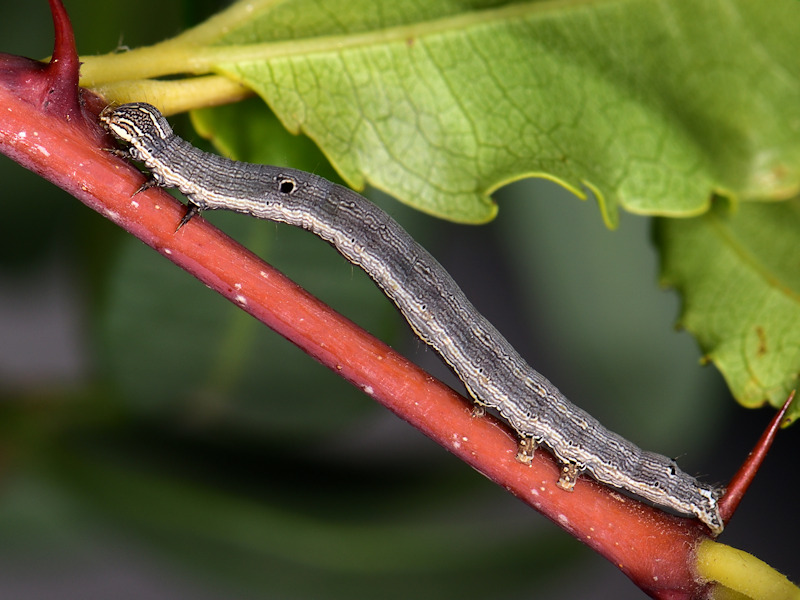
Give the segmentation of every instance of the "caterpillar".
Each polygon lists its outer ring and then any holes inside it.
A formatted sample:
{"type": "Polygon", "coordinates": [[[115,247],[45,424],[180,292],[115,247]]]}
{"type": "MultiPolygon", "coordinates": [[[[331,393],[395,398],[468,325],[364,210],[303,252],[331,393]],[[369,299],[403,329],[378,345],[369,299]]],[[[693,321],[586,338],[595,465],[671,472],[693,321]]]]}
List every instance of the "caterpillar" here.
{"type": "Polygon", "coordinates": [[[180,227],[203,210],[223,209],[301,227],[332,244],[350,262],[364,269],[398,308],[417,336],[439,353],[459,377],[478,406],[494,409],[520,436],[519,461],[528,462],[539,445],[550,451],[562,465],[558,486],[570,492],[580,474],[586,473],[600,483],[619,488],[664,508],[698,518],[716,535],[725,527],[717,502],[725,490],[702,482],[681,470],[673,459],[643,449],[601,425],[596,419],[569,401],[550,381],[526,363],[508,341],[478,312],[445,269],[388,214],[352,190],[300,170],[239,162],[201,151],[173,133],[169,123],[154,106],[142,102],[106,107],[99,119],[111,134],[126,145],[126,155],[145,164],[153,179],[146,184],[178,188],[188,199],[188,209],[180,227]]]}

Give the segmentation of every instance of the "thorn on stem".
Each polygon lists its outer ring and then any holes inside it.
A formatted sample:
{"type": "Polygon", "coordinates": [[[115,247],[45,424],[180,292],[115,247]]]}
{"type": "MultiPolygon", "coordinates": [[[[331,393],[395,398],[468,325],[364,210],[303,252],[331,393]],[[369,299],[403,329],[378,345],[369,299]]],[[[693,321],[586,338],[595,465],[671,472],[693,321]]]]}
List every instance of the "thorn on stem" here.
{"type": "Polygon", "coordinates": [[[719,510],[724,522],[728,523],[738,506],[764,460],[771,446],[795,395],[795,390],[793,390],[782,407],[773,418],[757,443],[731,481],[724,496],[719,502],[719,510]]]}
{"type": "Polygon", "coordinates": [[[49,80],[48,98],[45,104],[46,107],[52,106],[53,109],[60,112],[68,119],[80,115],[80,108],[78,91],[79,67],[79,62],[73,30],[68,16],[61,0],[50,0],[50,5],[55,31],[55,37],[54,48],[51,60],[46,69],[49,80]]]}

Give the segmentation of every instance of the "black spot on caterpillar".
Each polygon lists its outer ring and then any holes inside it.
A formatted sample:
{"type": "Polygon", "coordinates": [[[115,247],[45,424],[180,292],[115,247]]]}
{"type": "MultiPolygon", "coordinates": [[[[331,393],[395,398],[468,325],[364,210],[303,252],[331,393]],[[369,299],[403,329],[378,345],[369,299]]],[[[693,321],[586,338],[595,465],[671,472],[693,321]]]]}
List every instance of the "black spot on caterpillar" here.
{"type": "Polygon", "coordinates": [[[104,109],[100,119],[109,131],[128,146],[129,156],[145,163],[157,185],[176,187],[189,199],[189,211],[182,224],[202,210],[224,209],[302,227],[332,244],[350,262],[363,268],[398,308],[418,336],[437,351],[454,370],[478,405],[494,408],[521,437],[519,460],[529,461],[538,445],[546,447],[563,465],[559,486],[570,491],[580,473],[587,473],[601,483],[620,488],[658,505],[700,519],[717,535],[725,527],[717,506],[723,490],[703,483],[679,469],[674,460],[642,449],[602,426],[597,420],[565,398],[553,384],[527,364],[502,335],[476,310],[444,268],[389,215],[353,191],[312,174],[293,169],[239,162],[201,151],[175,135],[167,121],[156,108],[143,102],[104,109]]]}

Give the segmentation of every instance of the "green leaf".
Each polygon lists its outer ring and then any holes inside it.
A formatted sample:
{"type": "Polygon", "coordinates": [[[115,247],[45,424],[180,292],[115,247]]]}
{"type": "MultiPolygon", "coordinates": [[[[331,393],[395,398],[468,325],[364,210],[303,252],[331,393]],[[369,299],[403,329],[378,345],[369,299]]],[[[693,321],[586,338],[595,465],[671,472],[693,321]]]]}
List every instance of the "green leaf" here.
{"type": "MultiPolygon", "coordinates": [[[[678,288],[684,300],[680,324],[695,335],[707,357],[719,368],[736,398],[745,406],[755,407],[767,402],[776,407],[782,405],[791,390],[797,386],[800,373],[800,257],[798,241],[800,229],[800,198],[788,202],[771,204],[744,204],[731,211],[725,202],[716,203],[713,210],[699,218],[686,220],[662,219],[658,221],[657,236],[663,250],[662,283],[678,288]]],[[[791,417],[800,413],[796,402],[791,417]]]]}
{"type": "Polygon", "coordinates": [[[86,60],[83,69],[90,82],[181,73],[221,73],[257,91],[291,132],[303,132],[315,141],[349,185],[360,190],[368,183],[426,212],[460,222],[484,222],[497,213],[489,193],[510,181],[533,176],[554,179],[581,196],[585,187],[596,192],[607,224],[616,226],[619,207],[640,214],[687,216],[705,212],[713,192],[748,200],[790,198],[800,187],[800,58],[796,48],[800,4],[795,0],[755,3],[748,0],[557,2],[366,0],[292,1],[246,0],[172,40],[123,55],[86,60]]]}

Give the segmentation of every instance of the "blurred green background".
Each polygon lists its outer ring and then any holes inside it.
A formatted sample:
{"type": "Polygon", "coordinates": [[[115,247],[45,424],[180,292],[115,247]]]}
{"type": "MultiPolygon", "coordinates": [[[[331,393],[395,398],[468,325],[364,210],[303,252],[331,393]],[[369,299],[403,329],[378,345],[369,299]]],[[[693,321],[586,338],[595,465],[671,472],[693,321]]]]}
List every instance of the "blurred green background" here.
{"type": "MultiPolygon", "coordinates": [[[[4,158],[0,160],[0,247],[0,598],[195,598],[460,598],[642,598],[642,594],[613,567],[274,334],[71,197],[4,158]]],[[[607,231],[593,202],[582,202],[549,182],[526,180],[498,192],[499,219],[485,227],[455,226],[415,213],[387,197],[371,195],[441,261],[475,303],[535,367],[607,426],[649,449],[679,457],[683,467],[712,481],[728,480],[773,413],[748,413],[733,403],[714,369],[698,367],[699,352],[691,337],[672,328],[680,307],[676,294],[657,289],[658,258],[650,243],[650,220],[625,215],[618,231],[607,231]]],[[[318,296],[459,390],[458,382],[432,352],[414,338],[398,314],[367,277],[310,234],[236,215],[214,214],[208,218],[318,296]]],[[[795,551],[798,528],[786,482],[794,430],[784,434],[722,541],[753,553],[796,579],[800,578],[795,551]]],[[[82,55],[157,42],[218,10],[218,3],[140,0],[136,5],[81,0],[67,3],[82,55]]],[[[2,2],[1,51],[37,57],[50,54],[53,32],[46,3],[2,2]]],[[[270,149],[297,167],[315,168],[316,154],[295,165],[296,145],[270,149]]],[[[185,117],[174,120],[183,136],[198,142],[185,117]]],[[[261,109],[252,99],[230,111],[261,109]]]]}

